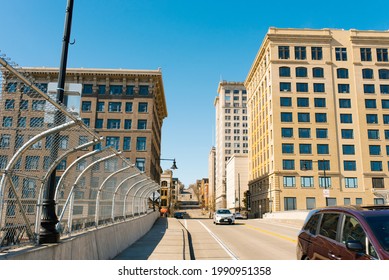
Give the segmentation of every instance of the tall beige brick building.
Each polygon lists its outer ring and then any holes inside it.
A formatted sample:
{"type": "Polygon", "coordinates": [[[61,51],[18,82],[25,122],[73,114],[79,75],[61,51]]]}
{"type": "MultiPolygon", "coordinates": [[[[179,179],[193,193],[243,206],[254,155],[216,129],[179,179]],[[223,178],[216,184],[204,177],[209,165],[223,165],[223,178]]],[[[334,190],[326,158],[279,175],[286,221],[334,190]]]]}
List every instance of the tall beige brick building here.
{"type": "Polygon", "coordinates": [[[389,62],[388,58],[389,32],[383,31],[287,29],[270,28],[257,54],[244,84],[248,92],[249,130],[249,184],[252,200],[251,208],[253,213],[299,209],[309,209],[325,205],[362,204],[385,204],[389,182],[389,62]]]}

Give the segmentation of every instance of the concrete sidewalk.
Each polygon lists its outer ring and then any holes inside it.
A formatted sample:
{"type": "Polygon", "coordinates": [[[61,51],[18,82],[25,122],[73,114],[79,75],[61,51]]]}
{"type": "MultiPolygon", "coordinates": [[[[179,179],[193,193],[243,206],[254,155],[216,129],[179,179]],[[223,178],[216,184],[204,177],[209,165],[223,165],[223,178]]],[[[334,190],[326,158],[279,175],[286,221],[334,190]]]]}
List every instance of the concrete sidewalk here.
{"type": "Polygon", "coordinates": [[[180,221],[174,218],[159,217],[149,232],[113,259],[116,260],[190,260],[190,249],[188,237],[188,233],[180,221]]]}

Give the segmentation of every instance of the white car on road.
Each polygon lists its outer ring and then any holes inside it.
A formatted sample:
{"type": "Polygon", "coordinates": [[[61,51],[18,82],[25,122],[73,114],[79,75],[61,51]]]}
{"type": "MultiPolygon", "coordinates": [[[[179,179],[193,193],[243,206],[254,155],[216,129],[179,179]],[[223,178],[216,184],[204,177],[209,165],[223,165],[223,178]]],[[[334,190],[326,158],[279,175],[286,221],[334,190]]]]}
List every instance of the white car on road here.
{"type": "Polygon", "coordinates": [[[219,209],[215,212],[213,221],[215,225],[223,223],[234,224],[235,222],[235,218],[232,212],[228,209],[219,209]]]}

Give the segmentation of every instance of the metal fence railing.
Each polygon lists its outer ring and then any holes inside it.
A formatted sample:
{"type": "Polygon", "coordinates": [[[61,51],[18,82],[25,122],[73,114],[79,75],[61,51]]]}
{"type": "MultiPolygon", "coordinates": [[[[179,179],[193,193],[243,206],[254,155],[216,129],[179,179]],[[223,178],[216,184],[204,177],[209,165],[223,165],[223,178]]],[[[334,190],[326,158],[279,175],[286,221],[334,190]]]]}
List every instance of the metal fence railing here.
{"type": "Polygon", "coordinates": [[[101,148],[101,137],[85,125],[75,111],[67,108],[47,92],[47,85],[36,83],[31,76],[0,53],[0,250],[7,248],[34,243],[38,240],[40,226],[41,204],[45,185],[54,168],[58,177],[55,196],[57,214],[60,220],[57,226],[62,235],[67,235],[77,230],[94,227],[124,219],[147,212],[151,194],[158,189],[159,185],[144,174],[112,147],[101,148]],[[60,122],[54,120],[54,116],[59,114],[62,118],[60,122]]]}

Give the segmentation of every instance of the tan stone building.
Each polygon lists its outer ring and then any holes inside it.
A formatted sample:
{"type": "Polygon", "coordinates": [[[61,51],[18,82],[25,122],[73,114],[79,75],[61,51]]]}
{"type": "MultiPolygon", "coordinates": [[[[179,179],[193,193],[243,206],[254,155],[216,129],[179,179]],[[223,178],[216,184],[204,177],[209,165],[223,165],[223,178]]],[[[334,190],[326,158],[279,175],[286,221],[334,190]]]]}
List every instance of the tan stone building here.
{"type": "MultiPolygon", "coordinates": [[[[101,146],[112,145],[142,171],[159,183],[162,170],[160,166],[161,138],[161,133],[163,121],[167,116],[167,111],[162,76],[162,72],[158,70],[99,69],[69,68],[67,71],[66,84],[77,84],[81,86],[81,100],[73,104],[65,104],[69,108],[79,112],[81,120],[105,139],[101,146]]],[[[25,72],[30,74],[43,89],[49,90],[51,82],[56,85],[58,78],[58,68],[23,68],[25,72]]],[[[15,84],[15,91],[19,88],[15,84]]],[[[13,111],[14,117],[18,113],[13,111]]]]}
{"type": "Polygon", "coordinates": [[[389,181],[389,62],[388,58],[389,32],[327,29],[318,30],[304,29],[286,29],[270,28],[257,54],[244,84],[248,92],[249,128],[249,184],[252,201],[251,207],[253,213],[299,209],[309,209],[325,205],[362,204],[380,204],[385,202],[389,181]]]}

